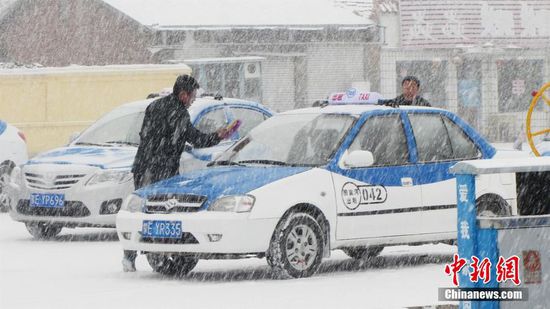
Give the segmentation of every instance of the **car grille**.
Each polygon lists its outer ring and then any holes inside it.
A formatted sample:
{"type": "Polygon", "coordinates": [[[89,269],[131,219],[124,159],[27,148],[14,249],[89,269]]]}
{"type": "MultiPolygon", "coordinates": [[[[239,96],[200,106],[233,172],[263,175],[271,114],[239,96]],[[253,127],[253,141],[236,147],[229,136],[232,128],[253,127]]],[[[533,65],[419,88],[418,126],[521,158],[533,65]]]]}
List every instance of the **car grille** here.
{"type": "Polygon", "coordinates": [[[32,173],[25,173],[25,177],[29,187],[32,188],[46,190],[56,190],[69,189],[86,175],[85,174],[63,175],[47,176],[42,174],[32,173]]]}
{"type": "Polygon", "coordinates": [[[178,195],[166,194],[156,195],[148,197],[144,210],[145,213],[152,213],[164,214],[173,213],[190,212],[194,212],[198,211],[207,199],[206,196],[195,195],[189,194],[178,195]]]}
{"type": "Polygon", "coordinates": [[[190,233],[186,232],[183,232],[181,238],[159,238],[143,237],[141,238],[141,242],[145,243],[162,244],[197,244],[199,243],[195,237],[190,233]]]}
{"type": "Polygon", "coordinates": [[[85,217],[90,215],[90,211],[88,209],[82,202],[76,201],[65,201],[63,208],[30,207],[30,200],[20,200],[17,206],[17,212],[25,215],[40,216],[68,217],[85,217]]]}

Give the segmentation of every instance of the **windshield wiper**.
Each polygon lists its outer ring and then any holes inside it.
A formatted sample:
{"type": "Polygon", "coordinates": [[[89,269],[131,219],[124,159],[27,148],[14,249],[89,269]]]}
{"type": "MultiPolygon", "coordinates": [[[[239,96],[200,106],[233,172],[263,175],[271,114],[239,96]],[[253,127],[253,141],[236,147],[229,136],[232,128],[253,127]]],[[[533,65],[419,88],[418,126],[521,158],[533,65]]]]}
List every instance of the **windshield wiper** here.
{"type": "Polygon", "coordinates": [[[238,161],[238,163],[249,163],[262,164],[275,165],[284,166],[289,165],[285,162],[273,160],[269,160],[259,159],[257,160],[248,160],[238,161]]]}
{"type": "Polygon", "coordinates": [[[240,166],[245,166],[244,164],[240,164],[240,162],[236,162],[227,160],[222,160],[220,161],[214,161],[207,164],[207,167],[214,166],[218,165],[223,166],[235,165],[240,166]]]}
{"type": "Polygon", "coordinates": [[[138,143],[134,143],[125,141],[109,141],[104,144],[118,144],[123,145],[136,146],[136,147],[140,145],[138,143]]]}
{"type": "Polygon", "coordinates": [[[82,142],[78,142],[74,144],[76,145],[93,146],[101,146],[106,147],[104,146],[111,147],[111,145],[101,144],[96,143],[82,142]]]}

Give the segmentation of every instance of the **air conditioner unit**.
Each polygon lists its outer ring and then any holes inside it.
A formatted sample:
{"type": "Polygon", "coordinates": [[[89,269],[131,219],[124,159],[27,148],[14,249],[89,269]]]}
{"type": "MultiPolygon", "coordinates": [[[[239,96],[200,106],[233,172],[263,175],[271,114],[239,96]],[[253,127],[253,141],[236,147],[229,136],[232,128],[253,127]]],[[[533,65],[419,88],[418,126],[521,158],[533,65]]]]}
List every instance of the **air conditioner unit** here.
{"type": "Polygon", "coordinates": [[[246,79],[259,78],[261,77],[261,71],[260,64],[255,62],[253,63],[244,63],[244,76],[246,79]]]}

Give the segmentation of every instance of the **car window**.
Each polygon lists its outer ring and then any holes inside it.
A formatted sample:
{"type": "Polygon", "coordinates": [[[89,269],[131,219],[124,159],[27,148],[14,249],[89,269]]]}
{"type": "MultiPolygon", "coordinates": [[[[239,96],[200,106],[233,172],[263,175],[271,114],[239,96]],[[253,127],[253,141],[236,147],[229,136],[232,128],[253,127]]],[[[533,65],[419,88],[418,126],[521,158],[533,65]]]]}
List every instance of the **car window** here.
{"type": "Polygon", "coordinates": [[[453,153],[453,159],[473,159],[481,157],[481,153],[476,145],[472,142],[461,128],[456,124],[446,117],[444,115],[443,118],[447,131],[449,135],[453,153]]]}
{"type": "Polygon", "coordinates": [[[400,115],[389,115],[377,116],[367,119],[349,149],[349,151],[359,150],[363,150],[372,152],[374,159],[374,166],[400,165],[407,164],[409,156],[408,148],[403,126],[400,115]]]}
{"type": "Polygon", "coordinates": [[[419,162],[427,162],[451,160],[453,156],[451,143],[443,120],[439,114],[409,114],[409,118],[411,123],[417,148],[419,162]]]}
{"type": "Polygon", "coordinates": [[[137,146],[140,141],[139,132],[143,123],[144,113],[142,112],[126,115],[107,121],[100,125],[87,130],[76,140],[76,144],[95,144],[99,145],[112,144],[127,144],[137,146]]]}
{"type": "Polygon", "coordinates": [[[239,129],[239,134],[241,137],[246,135],[251,129],[255,127],[262,122],[267,118],[264,114],[258,111],[250,109],[233,107],[231,110],[233,112],[234,118],[241,121],[241,125],[239,129]]]}
{"type": "Polygon", "coordinates": [[[198,130],[204,133],[212,133],[223,127],[227,124],[225,113],[223,108],[218,108],[208,112],[200,118],[196,126],[198,130]]]}

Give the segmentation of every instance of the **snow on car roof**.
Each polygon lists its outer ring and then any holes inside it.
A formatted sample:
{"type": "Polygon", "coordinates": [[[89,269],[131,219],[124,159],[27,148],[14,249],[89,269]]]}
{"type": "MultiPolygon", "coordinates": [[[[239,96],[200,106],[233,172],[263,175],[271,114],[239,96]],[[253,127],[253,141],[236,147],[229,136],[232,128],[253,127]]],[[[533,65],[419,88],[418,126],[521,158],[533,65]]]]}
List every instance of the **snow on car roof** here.
{"type": "MultiPolygon", "coordinates": [[[[366,112],[377,110],[391,110],[395,108],[382,105],[366,104],[351,104],[347,105],[328,105],[324,107],[313,107],[294,110],[287,111],[279,114],[297,114],[304,113],[302,114],[317,113],[334,113],[355,115],[358,116],[366,112]]],[[[438,108],[417,106],[402,106],[398,109],[413,110],[442,110],[438,108]]]]}
{"type": "MultiPolygon", "coordinates": [[[[217,100],[212,97],[200,97],[202,98],[197,98],[190,108],[189,107],[189,112],[192,118],[198,113],[203,110],[209,107],[224,104],[239,104],[250,105],[258,107],[261,105],[256,102],[232,98],[224,98],[221,100],[217,100]]],[[[111,112],[119,113],[119,111],[124,114],[139,111],[144,111],[150,103],[160,98],[159,97],[138,101],[128,103],[121,105],[111,112]]]]}
{"type": "Polygon", "coordinates": [[[144,25],[158,27],[197,27],[244,26],[248,27],[273,26],[339,25],[369,25],[374,23],[367,18],[355,15],[352,9],[343,8],[332,0],[226,0],[222,1],[216,0],[103,0],[104,2],[134,19],[144,25]]]}

